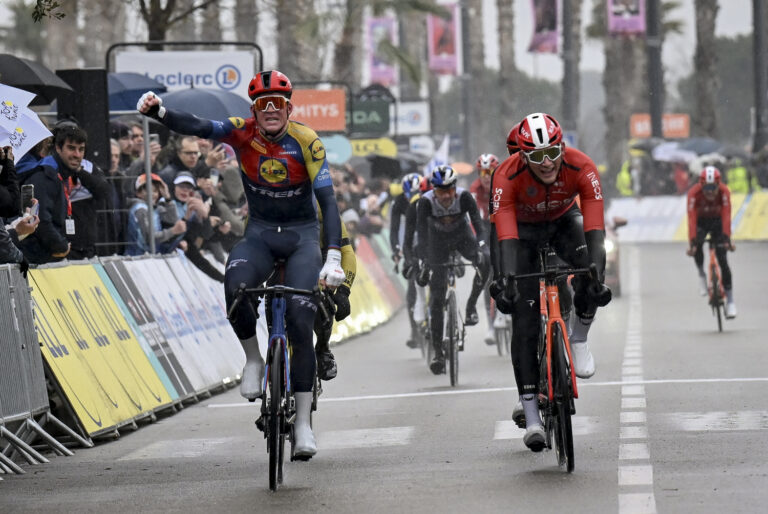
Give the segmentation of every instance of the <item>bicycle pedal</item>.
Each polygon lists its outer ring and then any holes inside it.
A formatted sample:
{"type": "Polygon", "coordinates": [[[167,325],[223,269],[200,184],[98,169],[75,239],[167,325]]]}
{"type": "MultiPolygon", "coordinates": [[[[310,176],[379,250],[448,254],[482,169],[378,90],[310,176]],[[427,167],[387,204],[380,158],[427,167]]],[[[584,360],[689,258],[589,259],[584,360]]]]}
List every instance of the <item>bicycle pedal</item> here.
{"type": "Polygon", "coordinates": [[[260,416],[255,422],[256,427],[257,427],[259,431],[265,432],[265,421],[263,416],[260,416]]]}
{"type": "Polygon", "coordinates": [[[309,461],[312,457],[311,455],[294,455],[291,457],[291,461],[298,461],[305,462],[309,461]]]}

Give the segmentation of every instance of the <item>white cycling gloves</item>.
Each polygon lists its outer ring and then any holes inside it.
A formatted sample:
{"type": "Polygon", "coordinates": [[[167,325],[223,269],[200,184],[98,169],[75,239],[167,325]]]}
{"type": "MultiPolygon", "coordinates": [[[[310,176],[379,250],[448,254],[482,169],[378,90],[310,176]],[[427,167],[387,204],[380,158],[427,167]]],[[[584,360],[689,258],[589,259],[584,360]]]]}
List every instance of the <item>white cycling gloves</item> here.
{"type": "Polygon", "coordinates": [[[327,255],[325,263],[319,274],[319,280],[325,281],[326,285],[333,288],[337,287],[343,283],[345,278],[345,274],[341,266],[341,254],[340,250],[334,249],[329,249],[327,255]]]}
{"type": "Polygon", "coordinates": [[[157,117],[161,119],[165,117],[166,111],[165,107],[162,106],[162,99],[153,92],[152,91],[148,91],[141,96],[137,103],[137,110],[141,112],[147,101],[155,97],[159,103],[154,106],[149,108],[144,114],[151,116],[153,115],[153,107],[157,107],[157,117]]]}

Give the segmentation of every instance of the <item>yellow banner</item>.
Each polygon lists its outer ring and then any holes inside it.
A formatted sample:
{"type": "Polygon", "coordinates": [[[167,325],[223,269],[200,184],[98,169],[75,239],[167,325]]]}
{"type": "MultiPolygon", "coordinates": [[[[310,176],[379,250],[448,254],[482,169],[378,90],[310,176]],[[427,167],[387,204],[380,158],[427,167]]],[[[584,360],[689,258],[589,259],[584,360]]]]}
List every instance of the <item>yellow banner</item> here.
{"type": "Polygon", "coordinates": [[[354,156],[364,156],[372,154],[375,154],[388,157],[396,157],[398,152],[397,149],[397,144],[391,138],[378,138],[376,139],[354,139],[350,140],[354,156]]]}
{"type": "Polygon", "coordinates": [[[365,267],[365,263],[358,259],[355,280],[350,292],[351,314],[341,322],[334,322],[331,342],[337,342],[349,337],[366,332],[387,320],[392,314],[388,305],[382,298],[377,287],[365,267]]]}
{"type": "Polygon", "coordinates": [[[738,218],[734,220],[736,224],[734,228],[733,239],[760,240],[764,240],[768,239],[768,192],[761,191],[752,194],[749,202],[743,212],[738,218]]]}
{"type": "Polygon", "coordinates": [[[120,425],[173,401],[163,385],[97,273],[90,265],[73,265],[68,267],[30,270],[33,287],[32,295],[36,308],[35,324],[39,335],[43,355],[60,384],[64,393],[88,434],[95,434],[120,425]]]}

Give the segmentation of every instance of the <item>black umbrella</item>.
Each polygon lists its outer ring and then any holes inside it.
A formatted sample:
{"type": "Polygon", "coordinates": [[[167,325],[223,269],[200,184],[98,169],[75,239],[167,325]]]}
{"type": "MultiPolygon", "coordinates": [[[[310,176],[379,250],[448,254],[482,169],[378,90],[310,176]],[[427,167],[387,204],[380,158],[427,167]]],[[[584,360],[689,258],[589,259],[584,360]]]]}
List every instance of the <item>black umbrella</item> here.
{"type": "Polygon", "coordinates": [[[723,146],[722,143],[712,138],[706,137],[695,137],[680,141],[679,148],[683,150],[687,150],[692,151],[699,155],[707,154],[715,152],[723,146]]]}
{"type": "Polygon", "coordinates": [[[165,93],[161,95],[164,107],[181,110],[199,117],[214,120],[225,120],[230,117],[250,117],[250,102],[235,93],[221,90],[192,88],[165,93]]]}
{"type": "Polygon", "coordinates": [[[167,91],[166,86],[155,80],[143,74],[131,72],[110,72],[108,78],[109,110],[135,110],[139,99],[146,91],[152,91],[159,95],[167,91]]]}
{"type": "Polygon", "coordinates": [[[46,105],[51,103],[55,98],[63,93],[74,93],[73,89],[63,80],[52,71],[39,63],[9,54],[0,54],[0,82],[38,95],[29,105],[46,105]]]}

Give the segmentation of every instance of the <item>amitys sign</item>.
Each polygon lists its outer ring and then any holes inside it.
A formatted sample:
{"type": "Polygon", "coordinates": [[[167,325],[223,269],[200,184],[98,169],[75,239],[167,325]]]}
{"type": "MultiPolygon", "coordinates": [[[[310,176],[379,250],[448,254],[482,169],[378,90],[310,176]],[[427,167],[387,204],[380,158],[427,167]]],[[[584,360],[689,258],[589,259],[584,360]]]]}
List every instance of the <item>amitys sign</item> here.
{"type": "Polygon", "coordinates": [[[254,58],[252,53],[241,51],[166,51],[162,52],[126,51],[117,54],[115,58],[115,72],[134,72],[143,74],[165,85],[169,91],[192,88],[220,89],[233,92],[249,100],[247,93],[247,86],[254,73],[254,58]]]}

